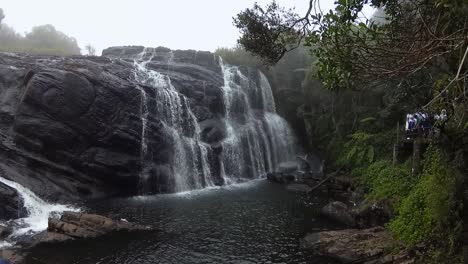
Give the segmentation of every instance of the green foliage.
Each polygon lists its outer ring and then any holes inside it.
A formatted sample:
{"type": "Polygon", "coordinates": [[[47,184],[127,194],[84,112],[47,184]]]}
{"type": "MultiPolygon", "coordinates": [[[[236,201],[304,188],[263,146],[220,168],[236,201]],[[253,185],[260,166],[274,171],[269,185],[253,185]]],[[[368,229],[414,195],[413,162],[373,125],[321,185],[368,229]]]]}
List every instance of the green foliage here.
{"type": "Polygon", "coordinates": [[[328,158],[334,160],[337,166],[347,168],[368,190],[368,198],[389,200],[398,214],[388,226],[396,237],[410,246],[422,242],[433,247],[427,255],[438,263],[449,263],[448,256],[455,254],[457,237],[462,226],[459,214],[463,198],[458,196],[463,186],[457,173],[467,171],[466,160],[468,153],[468,103],[466,93],[467,64],[462,65],[459,80],[454,80],[466,47],[468,5],[466,0],[439,0],[417,1],[383,0],[336,0],[335,9],[325,13],[310,14],[310,8],[305,18],[295,16],[275,5],[265,11],[258,6],[241,13],[239,28],[242,36],[239,42],[243,48],[265,58],[270,63],[282,56],[292,39],[284,38],[286,31],[298,38],[305,37],[305,44],[309,45],[314,62],[308,73],[311,77],[303,81],[305,103],[297,110],[303,117],[311,145],[325,152],[328,158]],[[419,109],[429,102],[433,102],[426,110],[439,113],[443,109],[447,110],[449,118],[438,141],[439,148],[433,146],[428,149],[423,164],[423,173],[411,177],[408,164],[394,166],[391,162],[392,148],[396,138],[395,128],[397,121],[402,128],[405,114],[419,109]],[[379,8],[378,19],[363,19],[360,14],[366,4],[379,8]],[[318,76],[323,85],[315,85],[318,76]]]}
{"type": "Polygon", "coordinates": [[[218,48],[215,50],[215,54],[221,57],[224,61],[226,63],[233,65],[239,65],[254,66],[258,67],[262,65],[262,63],[260,59],[243,49],[239,47],[234,47],[236,48],[218,48]]]}
{"type": "Polygon", "coordinates": [[[337,164],[343,166],[359,166],[372,163],[374,160],[375,152],[374,147],[371,143],[374,136],[361,131],[359,131],[349,136],[350,140],[344,144],[344,149],[341,155],[338,159],[337,164]]]}
{"type": "Polygon", "coordinates": [[[234,24],[241,32],[241,36],[238,42],[245,49],[259,55],[267,64],[273,64],[279,61],[288,50],[287,45],[297,41],[297,35],[291,29],[296,24],[297,16],[292,10],[286,10],[273,1],[264,8],[255,3],[253,8],[242,11],[234,18],[234,24]]]}
{"type": "Polygon", "coordinates": [[[402,198],[408,196],[413,187],[418,180],[418,179],[410,175],[410,170],[407,165],[401,165],[393,166],[391,161],[387,160],[380,160],[371,164],[363,170],[360,180],[364,186],[368,188],[368,198],[374,200],[380,200],[382,199],[390,201],[394,208],[398,208],[402,198]]]}
{"type": "Polygon", "coordinates": [[[446,248],[451,251],[446,253],[453,253],[457,237],[460,230],[460,203],[457,197],[459,191],[460,179],[454,171],[447,165],[448,163],[441,151],[432,145],[425,155],[423,172],[419,181],[407,196],[402,200],[401,204],[398,208],[398,216],[388,225],[397,238],[412,246],[424,241],[431,241],[442,244],[446,248]]]}

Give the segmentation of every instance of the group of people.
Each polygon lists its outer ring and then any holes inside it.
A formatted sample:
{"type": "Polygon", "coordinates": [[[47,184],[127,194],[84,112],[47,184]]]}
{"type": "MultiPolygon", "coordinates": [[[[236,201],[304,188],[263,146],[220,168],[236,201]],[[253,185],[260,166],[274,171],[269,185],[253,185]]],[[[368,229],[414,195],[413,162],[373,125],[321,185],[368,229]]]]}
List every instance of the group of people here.
{"type": "Polygon", "coordinates": [[[426,137],[432,132],[434,128],[440,129],[443,125],[447,119],[447,113],[445,109],[443,109],[440,114],[431,115],[423,111],[419,111],[411,114],[407,114],[406,118],[406,122],[405,129],[407,138],[415,137],[418,136],[422,136],[426,137]]]}

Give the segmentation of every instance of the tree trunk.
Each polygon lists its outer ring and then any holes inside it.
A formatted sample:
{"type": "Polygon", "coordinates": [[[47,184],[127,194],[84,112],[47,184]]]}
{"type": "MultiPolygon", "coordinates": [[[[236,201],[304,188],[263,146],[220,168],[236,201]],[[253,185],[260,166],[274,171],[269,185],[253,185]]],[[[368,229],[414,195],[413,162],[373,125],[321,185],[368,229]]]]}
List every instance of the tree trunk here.
{"type": "Polygon", "coordinates": [[[422,145],[420,137],[416,137],[413,142],[413,149],[412,168],[412,174],[413,176],[418,174],[420,172],[421,156],[421,145],[422,145]]]}
{"type": "Polygon", "coordinates": [[[400,144],[399,143],[399,121],[397,124],[396,137],[396,141],[393,146],[393,164],[394,166],[398,164],[399,148],[400,144]]]}

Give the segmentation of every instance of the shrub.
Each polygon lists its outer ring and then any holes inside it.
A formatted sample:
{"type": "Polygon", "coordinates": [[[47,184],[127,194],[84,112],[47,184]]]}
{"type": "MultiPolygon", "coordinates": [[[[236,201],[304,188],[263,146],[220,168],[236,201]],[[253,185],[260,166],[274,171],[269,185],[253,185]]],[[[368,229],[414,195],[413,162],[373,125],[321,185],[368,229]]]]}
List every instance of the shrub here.
{"type": "Polygon", "coordinates": [[[338,157],[337,164],[343,166],[352,167],[356,165],[359,166],[365,165],[373,162],[375,153],[373,145],[371,143],[372,138],[373,140],[373,135],[360,131],[359,131],[349,136],[350,140],[344,144],[344,148],[340,156],[338,157]]]}
{"type": "Polygon", "coordinates": [[[390,160],[380,160],[370,165],[363,170],[360,179],[364,186],[366,186],[368,190],[368,198],[374,200],[386,199],[390,201],[394,208],[398,208],[402,199],[403,198],[409,195],[414,185],[417,183],[418,179],[410,175],[410,171],[407,165],[401,165],[393,166],[390,160]]]}
{"type": "Polygon", "coordinates": [[[426,153],[423,166],[423,170],[420,181],[416,185],[411,191],[408,196],[403,199],[398,209],[398,215],[389,225],[390,229],[395,235],[399,239],[405,242],[408,246],[413,246],[423,241],[444,244],[442,248],[446,248],[450,251],[453,250],[456,239],[461,228],[461,220],[459,215],[461,207],[461,203],[457,196],[458,195],[461,178],[447,165],[449,164],[440,150],[433,146],[430,146],[426,153]]]}

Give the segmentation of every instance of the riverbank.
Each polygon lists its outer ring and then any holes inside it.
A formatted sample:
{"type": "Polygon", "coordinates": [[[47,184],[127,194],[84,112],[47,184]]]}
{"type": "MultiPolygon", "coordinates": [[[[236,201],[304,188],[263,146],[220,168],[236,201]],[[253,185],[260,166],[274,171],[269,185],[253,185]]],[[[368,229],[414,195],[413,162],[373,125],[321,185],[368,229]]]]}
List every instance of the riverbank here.
{"type": "Polygon", "coordinates": [[[374,202],[366,200],[364,192],[358,186],[353,178],[346,175],[346,171],[338,171],[328,174],[313,172],[304,172],[293,171],[285,173],[273,173],[268,175],[269,182],[283,185],[286,190],[306,193],[310,199],[321,194],[328,196],[329,202],[320,209],[319,216],[340,224],[342,228],[330,231],[319,231],[308,233],[301,242],[303,247],[318,255],[330,257],[344,263],[415,263],[417,252],[408,250],[400,242],[396,241],[388,230],[384,226],[393,217],[394,213],[390,205],[384,201],[374,202]]]}

